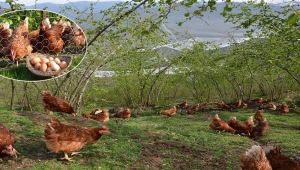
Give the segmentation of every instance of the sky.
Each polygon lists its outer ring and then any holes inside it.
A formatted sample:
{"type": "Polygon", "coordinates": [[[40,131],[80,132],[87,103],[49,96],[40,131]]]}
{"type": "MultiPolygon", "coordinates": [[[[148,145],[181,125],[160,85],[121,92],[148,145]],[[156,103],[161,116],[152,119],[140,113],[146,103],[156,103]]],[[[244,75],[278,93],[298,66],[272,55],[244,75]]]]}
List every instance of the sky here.
{"type": "MultiPolygon", "coordinates": [[[[49,2],[59,4],[64,4],[69,2],[84,1],[86,0],[37,0],[37,3],[44,3],[49,2]]],[[[34,5],[36,0],[18,0],[19,3],[24,4],[27,6],[34,5]]],[[[274,4],[279,3],[288,2],[292,0],[265,0],[265,2],[276,3],[274,4]]],[[[125,0],[99,0],[100,2],[107,1],[127,1],[125,0]]],[[[235,2],[241,2],[246,0],[231,0],[235,2]]],[[[92,2],[94,1],[98,1],[96,0],[87,0],[92,2]]],[[[0,0],[0,2],[5,2],[5,0],[0,0]]],[[[220,1],[221,3],[221,0],[220,1]]]]}

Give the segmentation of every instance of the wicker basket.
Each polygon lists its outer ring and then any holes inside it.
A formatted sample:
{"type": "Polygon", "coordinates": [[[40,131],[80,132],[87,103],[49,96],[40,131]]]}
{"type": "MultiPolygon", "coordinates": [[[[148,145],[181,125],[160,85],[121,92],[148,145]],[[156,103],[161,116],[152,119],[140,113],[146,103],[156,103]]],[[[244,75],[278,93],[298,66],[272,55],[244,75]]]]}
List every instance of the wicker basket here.
{"type": "Polygon", "coordinates": [[[54,58],[58,58],[62,61],[65,61],[67,64],[67,66],[63,69],[56,71],[48,71],[44,72],[39,70],[36,70],[30,62],[31,58],[34,57],[46,58],[53,57],[53,55],[37,53],[31,53],[26,59],[26,65],[29,70],[34,74],[38,76],[45,77],[53,77],[61,75],[66,71],[71,64],[72,62],[72,57],[68,56],[58,56],[54,58]]]}

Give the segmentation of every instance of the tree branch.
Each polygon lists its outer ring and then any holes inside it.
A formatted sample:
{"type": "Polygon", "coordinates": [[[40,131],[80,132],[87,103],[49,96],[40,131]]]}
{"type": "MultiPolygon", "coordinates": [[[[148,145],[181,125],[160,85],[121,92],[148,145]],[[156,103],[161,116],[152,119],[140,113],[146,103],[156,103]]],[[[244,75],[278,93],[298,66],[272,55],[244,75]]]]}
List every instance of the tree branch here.
{"type": "Polygon", "coordinates": [[[130,10],[124,13],[124,14],[119,17],[118,17],[113,20],[97,33],[92,40],[88,43],[88,48],[91,44],[92,45],[93,42],[105,31],[112,25],[116,22],[122,19],[138,9],[139,7],[145,4],[148,0],[145,0],[143,1],[138,5],[134,7],[130,10]]]}
{"type": "Polygon", "coordinates": [[[275,66],[276,65],[280,68],[287,72],[300,86],[300,80],[294,75],[292,74],[294,73],[292,73],[286,68],[282,66],[277,62],[275,62],[275,66]]]}

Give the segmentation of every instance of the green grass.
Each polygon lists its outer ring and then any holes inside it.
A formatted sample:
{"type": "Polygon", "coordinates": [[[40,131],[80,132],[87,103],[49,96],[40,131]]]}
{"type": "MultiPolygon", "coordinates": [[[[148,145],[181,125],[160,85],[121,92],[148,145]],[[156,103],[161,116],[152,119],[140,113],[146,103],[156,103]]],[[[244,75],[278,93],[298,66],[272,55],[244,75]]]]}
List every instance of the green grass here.
{"type": "Polygon", "coordinates": [[[19,80],[30,81],[37,80],[37,77],[27,69],[26,65],[19,65],[18,68],[15,64],[14,66],[8,68],[0,71],[0,75],[1,75],[7,78],[19,80]]]}
{"type": "MultiPolygon", "coordinates": [[[[10,158],[5,158],[0,164],[0,169],[16,169],[16,167],[24,169],[46,170],[55,169],[129,169],[222,169],[239,169],[240,159],[240,155],[257,142],[264,144],[268,142],[282,146],[284,152],[292,154],[297,154],[300,150],[298,143],[300,136],[300,115],[296,113],[291,113],[287,115],[283,115],[273,112],[265,112],[264,114],[269,122],[270,128],[268,132],[262,137],[258,141],[254,141],[246,137],[236,135],[229,133],[214,131],[209,128],[209,119],[216,113],[208,112],[199,112],[195,115],[187,115],[182,112],[170,118],[158,114],[157,111],[150,111],[142,113],[134,112],[131,118],[124,121],[120,119],[112,118],[106,123],[100,123],[93,120],[78,117],[74,118],[68,115],[55,114],[56,117],[64,123],[72,125],[79,125],[85,127],[93,127],[100,126],[104,124],[110,128],[110,133],[103,136],[97,143],[85,147],[81,150],[82,155],[73,157],[77,162],[68,162],[57,160],[64,155],[61,153],[58,154],[49,152],[45,145],[43,137],[43,130],[48,118],[47,113],[15,113],[4,110],[0,110],[0,119],[12,132],[17,140],[15,147],[20,153],[18,159],[10,158]]],[[[220,118],[227,121],[230,116],[234,116],[243,121],[254,114],[254,110],[244,110],[237,112],[218,112],[220,118]]]]}

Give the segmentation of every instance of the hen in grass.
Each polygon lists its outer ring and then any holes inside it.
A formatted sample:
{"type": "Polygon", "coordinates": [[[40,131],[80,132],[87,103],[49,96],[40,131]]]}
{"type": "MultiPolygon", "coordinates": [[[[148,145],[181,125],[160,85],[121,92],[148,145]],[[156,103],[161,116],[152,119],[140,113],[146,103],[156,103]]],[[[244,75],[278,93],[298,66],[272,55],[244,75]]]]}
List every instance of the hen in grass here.
{"type": "Polygon", "coordinates": [[[254,118],[259,122],[260,122],[264,119],[263,114],[263,109],[259,109],[259,111],[258,109],[254,115],[254,118]]]}
{"type": "Polygon", "coordinates": [[[9,131],[7,127],[0,123],[0,158],[3,158],[8,156],[12,156],[17,157],[17,153],[18,153],[14,147],[15,140],[13,134],[9,131]]]}
{"type": "Polygon", "coordinates": [[[244,134],[248,136],[249,136],[252,130],[253,126],[249,125],[249,126],[244,122],[238,121],[236,117],[235,116],[231,116],[230,120],[228,121],[228,125],[234,129],[236,134],[244,134]]]}
{"type": "Polygon", "coordinates": [[[254,123],[253,116],[251,116],[245,121],[243,122],[250,128],[250,132],[252,132],[254,125],[254,123]]]}
{"type": "Polygon", "coordinates": [[[185,112],[188,114],[196,114],[198,112],[200,105],[198,102],[197,105],[196,103],[193,107],[192,105],[192,108],[189,109],[185,112]]]}
{"type": "Polygon", "coordinates": [[[270,163],[270,166],[271,164],[273,170],[300,170],[300,162],[297,162],[293,160],[281,153],[281,149],[283,149],[279,146],[268,146],[264,148],[266,153],[266,156],[270,163]]]}
{"type": "Polygon", "coordinates": [[[122,109],[119,109],[117,113],[113,114],[113,117],[121,118],[126,119],[131,117],[131,112],[130,108],[125,108],[127,109],[120,108],[122,109]]]}
{"type": "Polygon", "coordinates": [[[268,131],[269,127],[268,122],[266,118],[263,119],[265,120],[260,121],[253,129],[249,137],[253,139],[257,139],[257,138],[262,136],[268,131]]]}
{"type": "Polygon", "coordinates": [[[290,111],[289,106],[285,103],[287,102],[283,102],[280,106],[279,110],[280,112],[281,113],[286,114],[290,111]]]}
{"type": "Polygon", "coordinates": [[[212,128],[210,129],[216,130],[228,132],[235,133],[235,129],[234,129],[228,125],[228,123],[223,121],[219,118],[218,114],[216,114],[209,125],[212,128]]]}
{"type": "Polygon", "coordinates": [[[65,100],[51,95],[52,94],[48,91],[43,91],[42,94],[43,98],[42,99],[42,104],[44,108],[50,111],[50,114],[53,114],[53,112],[60,112],[70,114],[75,117],[77,115],[73,108],[68,101],[65,100]]]}
{"type": "Polygon", "coordinates": [[[161,110],[160,113],[169,117],[173,117],[176,113],[177,109],[176,110],[176,106],[173,106],[169,109],[165,110],[161,110]]]}
{"type": "Polygon", "coordinates": [[[109,130],[107,126],[103,126],[98,128],[84,128],[77,126],[72,126],[61,123],[59,120],[52,115],[50,115],[50,120],[46,125],[44,132],[44,136],[46,140],[46,147],[51,151],[56,153],[63,152],[64,156],[61,160],[73,161],[72,158],[69,158],[68,153],[71,153],[71,157],[73,155],[79,154],[80,153],[76,151],[78,151],[86,145],[89,145],[97,142],[101,137],[103,135],[109,132],[109,130]]]}
{"type": "Polygon", "coordinates": [[[269,161],[266,156],[265,152],[262,147],[257,145],[253,145],[250,149],[243,154],[241,156],[241,166],[242,170],[272,170],[272,168],[269,161]]]}
{"type": "Polygon", "coordinates": [[[108,122],[109,120],[109,113],[107,109],[100,110],[98,109],[89,114],[87,113],[82,113],[82,116],[86,118],[90,118],[100,122],[108,122]]]}
{"type": "Polygon", "coordinates": [[[178,108],[185,109],[189,108],[190,105],[185,101],[181,103],[179,103],[175,106],[178,108]]]}

